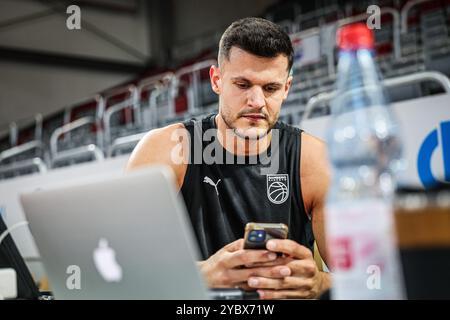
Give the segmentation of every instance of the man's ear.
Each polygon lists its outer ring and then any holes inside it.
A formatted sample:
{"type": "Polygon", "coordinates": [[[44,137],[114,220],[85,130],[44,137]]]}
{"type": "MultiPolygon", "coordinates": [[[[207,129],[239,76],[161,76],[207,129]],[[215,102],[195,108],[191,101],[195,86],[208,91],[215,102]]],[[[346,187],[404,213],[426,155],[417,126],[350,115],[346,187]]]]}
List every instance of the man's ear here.
{"type": "Polygon", "coordinates": [[[215,93],[219,95],[221,91],[221,82],[220,71],[219,67],[213,65],[212,67],[211,65],[210,72],[209,70],[211,85],[212,89],[215,93]]]}
{"type": "Polygon", "coordinates": [[[293,77],[291,76],[289,76],[284,87],[284,93],[283,100],[285,100],[287,98],[289,91],[290,88],[292,83],[293,77]]]}

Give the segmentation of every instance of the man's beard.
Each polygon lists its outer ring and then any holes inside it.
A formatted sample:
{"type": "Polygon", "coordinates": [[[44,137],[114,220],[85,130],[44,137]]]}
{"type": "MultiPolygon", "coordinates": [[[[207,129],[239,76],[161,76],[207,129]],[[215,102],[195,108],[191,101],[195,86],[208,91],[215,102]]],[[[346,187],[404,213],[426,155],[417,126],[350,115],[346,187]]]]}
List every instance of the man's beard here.
{"type": "MultiPolygon", "coordinates": [[[[240,138],[247,140],[258,140],[262,139],[268,135],[275,125],[277,120],[278,116],[275,117],[274,121],[270,121],[270,118],[268,114],[264,112],[260,112],[259,114],[264,117],[264,120],[267,121],[268,125],[267,129],[263,133],[259,133],[255,136],[246,135],[238,131],[241,130],[233,125],[233,121],[230,116],[225,113],[221,110],[220,115],[228,128],[232,129],[234,134],[240,138]]],[[[243,111],[239,112],[234,122],[247,114],[256,114],[250,110],[248,111],[243,111]]],[[[255,126],[256,130],[260,129],[255,126]]]]}

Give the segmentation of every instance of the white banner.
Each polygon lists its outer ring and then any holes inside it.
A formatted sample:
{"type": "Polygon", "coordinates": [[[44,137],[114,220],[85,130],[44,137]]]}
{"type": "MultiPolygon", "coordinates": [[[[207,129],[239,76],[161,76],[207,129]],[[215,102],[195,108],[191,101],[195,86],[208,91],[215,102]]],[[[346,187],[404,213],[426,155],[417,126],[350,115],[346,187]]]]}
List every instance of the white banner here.
{"type": "MultiPolygon", "coordinates": [[[[392,104],[395,114],[400,125],[403,150],[403,155],[407,162],[407,167],[400,177],[400,183],[409,185],[426,187],[437,181],[450,183],[450,95],[446,94],[441,94],[410,100],[400,102],[392,104]]],[[[313,135],[325,140],[328,123],[330,116],[325,116],[306,120],[301,123],[300,128],[313,135]]]]}
{"type": "Polygon", "coordinates": [[[331,53],[333,49],[336,45],[336,34],[337,28],[336,23],[332,23],[326,25],[321,28],[320,34],[321,42],[320,40],[321,55],[327,55],[330,51],[331,53]]]}
{"type": "Polygon", "coordinates": [[[294,65],[297,67],[311,63],[317,62],[321,58],[320,49],[320,39],[318,34],[312,35],[302,38],[294,35],[291,38],[294,50],[294,65]]]}

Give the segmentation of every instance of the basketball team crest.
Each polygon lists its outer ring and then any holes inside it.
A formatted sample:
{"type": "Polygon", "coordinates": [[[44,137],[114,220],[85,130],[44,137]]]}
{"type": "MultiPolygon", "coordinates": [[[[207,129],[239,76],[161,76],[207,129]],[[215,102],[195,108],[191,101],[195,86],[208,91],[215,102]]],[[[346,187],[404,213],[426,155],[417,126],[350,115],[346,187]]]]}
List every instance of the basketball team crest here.
{"type": "Polygon", "coordinates": [[[288,174],[269,174],[266,176],[267,182],[267,194],[268,198],[272,203],[276,204],[280,204],[284,203],[287,199],[289,195],[289,178],[288,174]]]}

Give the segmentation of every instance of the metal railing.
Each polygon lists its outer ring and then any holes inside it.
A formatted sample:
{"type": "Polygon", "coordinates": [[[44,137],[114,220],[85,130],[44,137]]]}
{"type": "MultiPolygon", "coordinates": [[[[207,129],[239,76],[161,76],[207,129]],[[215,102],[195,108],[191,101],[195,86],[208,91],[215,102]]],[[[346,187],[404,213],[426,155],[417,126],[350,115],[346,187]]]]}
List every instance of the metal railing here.
{"type": "MultiPolygon", "coordinates": [[[[167,72],[148,78],[144,79],[139,82],[137,86],[137,94],[139,98],[141,110],[142,110],[142,105],[141,96],[143,91],[149,90],[150,92],[147,103],[150,112],[149,113],[150,118],[149,120],[150,128],[156,127],[158,123],[158,111],[157,100],[164,92],[169,93],[170,91],[170,85],[174,76],[174,72],[167,72]]],[[[143,118],[142,121],[144,124],[146,119],[143,118]]]]}
{"type": "Polygon", "coordinates": [[[200,89],[200,76],[199,72],[204,69],[208,68],[218,63],[215,59],[209,59],[180,69],[176,72],[171,83],[170,90],[170,100],[169,104],[170,112],[169,116],[176,116],[175,104],[175,100],[178,95],[178,91],[181,77],[185,75],[190,75],[191,79],[192,96],[188,98],[188,112],[194,113],[201,105],[201,98],[199,93],[200,89]]]}
{"type": "Polygon", "coordinates": [[[47,171],[47,167],[43,160],[39,158],[34,158],[32,159],[31,159],[15,162],[11,164],[4,165],[0,165],[0,174],[3,174],[11,172],[17,172],[18,170],[31,169],[35,168],[40,174],[48,172],[47,171]]]}
{"type": "MultiPolygon", "coordinates": [[[[9,135],[10,145],[13,147],[17,146],[19,142],[19,133],[21,129],[21,127],[26,127],[25,123],[20,124],[16,121],[14,121],[9,124],[9,135]]],[[[42,139],[42,131],[43,119],[42,114],[39,113],[34,116],[34,136],[33,140],[36,140],[41,141],[42,139]]],[[[30,126],[32,126],[29,122],[30,118],[27,118],[19,120],[19,122],[24,122],[30,126]]]]}
{"type": "MultiPolygon", "coordinates": [[[[410,84],[419,83],[427,81],[432,81],[436,82],[440,84],[447,94],[450,94],[450,79],[442,73],[434,71],[427,71],[398,77],[383,79],[382,84],[387,88],[392,88],[398,86],[410,84]]],[[[302,121],[309,119],[312,113],[318,104],[330,101],[336,94],[336,91],[332,91],[330,92],[322,93],[311,98],[309,100],[306,106],[302,121]]]]}
{"type": "Polygon", "coordinates": [[[403,7],[400,14],[401,14],[401,33],[404,34],[408,32],[408,18],[409,12],[414,6],[427,2],[432,1],[434,0],[411,0],[406,3],[403,7]]]}
{"type": "MultiPolygon", "coordinates": [[[[96,124],[98,123],[94,117],[87,116],[89,117],[84,117],[64,125],[56,129],[52,134],[50,140],[50,148],[52,159],[59,153],[58,148],[58,141],[60,137],[73,131],[84,126],[96,124]]],[[[98,143],[103,139],[97,137],[98,143]]],[[[97,135],[101,135],[99,130],[97,130],[97,135]]]]}
{"type": "MultiPolygon", "coordinates": [[[[393,24],[392,28],[393,36],[393,47],[394,55],[395,59],[401,59],[401,47],[400,22],[401,18],[399,13],[396,9],[389,7],[383,7],[380,11],[380,15],[388,14],[393,16],[393,24]]],[[[364,13],[358,15],[337,20],[334,24],[336,30],[340,27],[349,24],[357,22],[364,21],[369,17],[369,13],[364,13]]],[[[335,45],[328,45],[328,50],[326,50],[327,61],[328,71],[328,75],[331,76],[336,73],[335,68],[335,62],[334,51],[335,45]]],[[[298,38],[302,38],[311,36],[316,35],[321,35],[322,27],[315,27],[299,32],[290,35],[291,39],[298,38]]]]}
{"type": "Polygon", "coordinates": [[[44,144],[40,141],[35,140],[28,142],[12,148],[6,150],[0,153],[0,163],[5,160],[19,155],[27,152],[34,149],[40,150],[43,154],[45,150],[45,148],[44,144]]]}
{"type": "Polygon", "coordinates": [[[128,146],[132,144],[136,144],[146,135],[146,131],[142,133],[134,134],[135,135],[126,136],[115,139],[113,143],[111,145],[108,150],[108,157],[111,157],[115,155],[115,152],[121,148],[128,146]]]}
{"type": "Polygon", "coordinates": [[[101,149],[97,146],[93,144],[88,145],[79,147],[59,152],[52,157],[51,164],[52,168],[62,161],[79,159],[84,156],[92,156],[93,159],[97,161],[104,161],[104,155],[101,149]]]}
{"type": "MultiPolygon", "coordinates": [[[[18,170],[33,169],[41,173],[47,172],[47,168],[46,163],[49,159],[43,142],[42,141],[42,121],[43,119],[41,114],[36,114],[34,118],[34,140],[29,141],[20,145],[18,145],[20,126],[15,122],[10,123],[9,127],[10,129],[10,142],[13,147],[6,150],[0,153],[0,174],[18,171],[18,170]],[[33,150],[38,151],[39,155],[38,157],[36,154],[30,155],[29,159],[16,160],[11,163],[5,163],[6,160],[25,154],[33,150]]],[[[28,120],[27,118],[22,120],[28,120]]]]}
{"type": "Polygon", "coordinates": [[[10,145],[13,146],[17,146],[18,140],[18,126],[16,122],[11,122],[9,125],[9,135],[10,145]]]}
{"type": "Polygon", "coordinates": [[[128,94],[125,99],[107,108],[104,114],[103,121],[104,131],[105,145],[108,146],[111,142],[111,119],[113,115],[121,111],[126,109],[131,106],[133,110],[134,114],[134,125],[139,125],[141,122],[141,113],[139,101],[138,91],[135,85],[129,85],[124,87],[118,88],[111,91],[107,94],[103,96],[106,105],[110,98],[122,94],[128,94]]]}
{"type": "MultiPolygon", "coordinates": [[[[65,110],[63,123],[63,127],[73,122],[78,121],[76,120],[72,121],[72,110],[79,106],[87,103],[90,101],[95,101],[96,103],[95,116],[91,118],[93,118],[97,126],[100,127],[101,123],[101,119],[102,119],[104,115],[105,105],[104,98],[100,94],[96,94],[94,97],[85,99],[73,105],[68,106],[65,110]]],[[[67,143],[71,138],[71,133],[69,129],[64,135],[64,141],[67,143]]],[[[101,147],[103,142],[100,136],[100,130],[98,130],[97,142],[101,147]]],[[[87,118],[88,117],[83,117],[79,119],[87,118]]]]}

